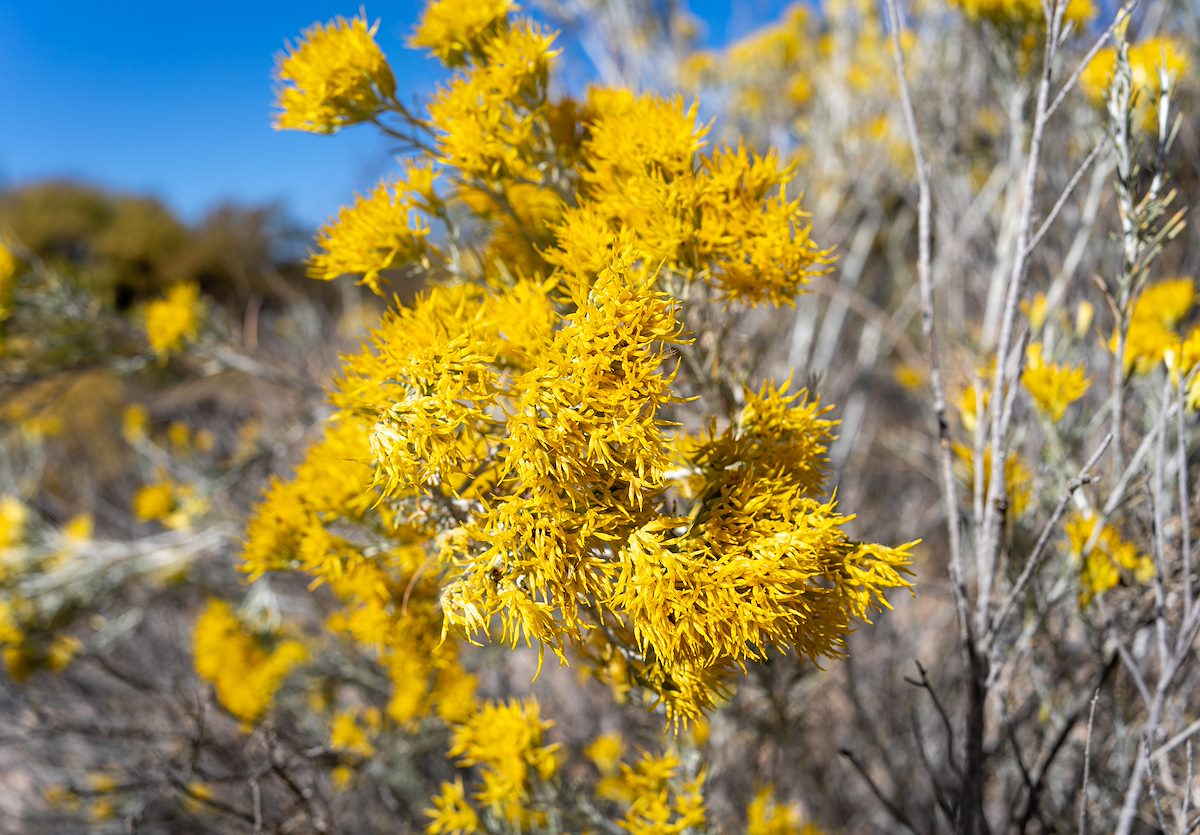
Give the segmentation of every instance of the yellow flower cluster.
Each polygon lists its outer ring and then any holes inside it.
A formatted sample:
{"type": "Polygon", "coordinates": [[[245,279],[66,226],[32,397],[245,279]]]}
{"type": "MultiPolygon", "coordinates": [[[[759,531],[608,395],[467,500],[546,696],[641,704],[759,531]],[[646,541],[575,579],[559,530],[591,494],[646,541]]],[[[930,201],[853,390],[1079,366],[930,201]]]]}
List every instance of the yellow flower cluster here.
{"type": "MultiPolygon", "coordinates": [[[[332,719],[330,734],[330,747],[344,754],[350,754],[357,758],[369,758],[377,752],[371,738],[381,732],[382,718],[378,709],[370,708],[364,711],[354,710],[339,711],[332,719]]],[[[351,772],[340,772],[348,776],[351,772]]]]}
{"type": "MultiPolygon", "coordinates": [[[[1159,88],[1159,73],[1163,70],[1176,79],[1187,74],[1189,67],[1188,51],[1183,43],[1171,37],[1154,37],[1129,46],[1129,60],[1134,88],[1155,95],[1159,88]]],[[[1084,70],[1080,78],[1080,84],[1087,96],[1098,103],[1102,103],[1115,73],[1118,57],[1118,47],[1110,46],[1097,52],[1084,70]]]]}
{"type": "Polygon", "coordinates": [[[484,57],[482,47],[508,26],[509,14],[517,9],[517,4],[509,0],[433,0],[427,6],[421,21],[409,42],[411,47],[427,49],[449,67],[459,67],[472,58],[478,60],[484,57]]]}
{"type": "Polygon", "coordinates": [[[213,684],[218,703],[248,726],[256,722],[270,707],[277,692],[290,672],[307,659],[307,650],[300,641],[250,634],[227,602],[211,598],[197,620],[194,632],[194,665],[199,678],[213,684]]]}
{"type": "Polygon", "coordinates": [[[452,782],[445,782],[432,798],[432,807],[426,811],[431,820],[426,829],[427,835],[472,835],[481,831],[479,818],[474,808],[466,796],[466,790],[461,777],[452,782]]]}
{"type": "Polygon", "coordinates": [[[203,318],[204,310],[199,297],[199,286],[190,282],[184,282],[175,285],[168,290],[164,298],[150,302],[145,308],[145,321],[147,337],[150,347],[157,356],[164,357],[179,350],[185,342],[197,338],[203,318]]]}
{"type": "MultiPolygon", "coordinates": [[[[543,736],[553,723],[541,720],[539,706],[534,700],[484,704],[473,716],[454,728],[450,757],[455,757],[462,767],[478,767],[482,785],[473,796],[475,802],[519,831],[543,817],[532,805],[534,785],[552,781],[558,770],[558,744],[543,744],[543,736]]],[[[465,828],[459,821],[470,817],[461,810],[467,804],[461,782],[443,785],[440,799],[428,812],[432,819],[428,833],[461,831],[465,828]]]]}
{"type": "Polygon", "coordinates": [[[69,666],[84,645],[78,638],[62,632],[70,623],[59,616],[63,604],[44,606],[42,598],[23,596],[22,580],[43,576],[79,554],[91,537],[93,522],[91,515],[82,514],[72,518],[50,537],[36,529],[37,520],[29,506],[16,495],[0,495],[0,651],[11,678],[20,684],[41,668],[59,672],[69,666]],[[60,546],[49,552],[36,548],[48,540],[60,546]]]}
{"type": "Polygon", "coordinates": [[[10,248],[0,239],[0,323],[11,316],[11,303],[13,279],[16,275],[17,269],[16,259],[10,248]]]}
{"type": "Polygon", "coordinates": [[[759,790],[746,809],[747,823],[745,835],[822,835],[821,830],[814,825],[804,824],[798,810],[791,806],[782,805],[777,802],[773,786],[766,786],[759,790]]]}
{"type": "MultiPolygon", "coordinates": [[[[382,269],[420,267],[431,282],[412,304],[388,311],[361,353],[347,358],[331,399],[337,414],[292,481],[274,483],[247,530],[246,572],[298,571],[330,585],[340,604],[329,628],[376,652],[394,684],[388,717],[402,725],[437,711],[444,721],[461,722],[473,712],[474,679],[458,665],[454,635],[550,648],[564,663],[576,652],[622,695],[634,691],[664,705],[669,722],[694,719],[730,690],[733,674],[774,648],[813,657],[841,655],[846,633],[902,586],[909,550],[851,542],[823,481],[832,425],[816,402],[771,385],[744,395],[746,405],[703,443],[685,443],[671,433],[685,406],[675,384],[683,354],[693,349],[680,317],[691,286],[703,303],[786,303],[832,260],[814,241],[798,201],[786,193],[794,173],[773,151],[761,156],[738,146],[702,154],[706,129],[681,101],[593,89],[585,102],[547,98],[552,38],[530,23],[500,18],[502,6],[457,14],[461,2],[432,4],[416,38],[460,71],[429,105],[431,146],[403,183],[362,200],[323,234],[320,278],[347,271],[374,285],[382,269]],[[445,226],[445,242],[435,254],[414,233],[416,215],[445,226]],[[433,164],[439,165],[440,196],[433,193],[433,164]]],[[[440,795],[446,820],[466,820],[453,783],[440,795]]]]}
{"type": "Polygon", "coordinates": [[[376,507],[379,496],[372,488],[373,471],[369,447],[370,425],[347,415],[327,425],[324,439],[310,448],[291,481],[274,481],[248,525],[242,568],[254,579],[269,571],[297,570],[331,587],[342,606],[326,622],[330,630],[377,654],[393,685],[387,708],[387,717],[402,727],[434,712],[446,721],[457,721],[470,713],[474,704],[475,680],[458,665],[455,644],[439,642],[441,629],[435,572],[425,570],[427,558],[419,544],[423,540],[418,529],[398,522],[383,508],[376,507]],[[367,518],[372,507],[378,512],[367,518]]]}
{"type": "MultiPolygon", "coordinates": [[[[1148,374],[1165,360],[1172,373],[1187,377],[1200,361],[1200,326],[1195,326],[1185,335],[1181,335],[1178,328],[1192,310],[1196,296],[1195,280],[1190,277],[1179,277],[1158,282],[1146,287],[1137,298],[1130,313],[1126,332],[1124,352],[1124,373],[1148,374]]],[[[1190,400],[1200,399],[1200,385],[1194,382],[1188,396],[1190,400]]],[[[1115,350],[1118,336],[1114,333],[1109,346],[1115,350]]]]}
{"type": "Polygon", "coordinates": [[[13,547],[22,541],[29,514],[28,508],[18,497],[10,495],[0,496],[0,549],[13,547]]]}
{"type": "MultiPolygon", "coordinates": [[[[1190,64],[1187,47],[1178,39],[1167,37],[1155,37],[1130,46],[1128,54],[1133,91],[1138,95],[1134,125],[1153,135],[1158,129],[1158,112],[1157,104],[1161,91],[1160,72],[1165,71],[1175,84],[1188,75],[1190,64]]],[[[1108,47],[1097,52],[1080,76],[1080,87],[1088,98],[1099,107],[1105,104],[1116,70],[1118,59],[1118,47],[1108,47]]]]}
{"type": "MultiPolygon", "coordinates": [[[[1034,475],[1018,453],[1011,453],[1005,461],[1005,484],[1008,497],[1008,514],[1010,518],[1020,518],[1028,508],[1034,494],[1034,475]]],[[[975,457],[973,448],[957,441],[953,446],[955,456],[962,468],[963,480],[969,490],[973,490],[975,475],[975,457]]],[[[983,459],[983,491],[985,496],[989,488],[991,476],[991,457],[985,452],[983,459]]]]}
{"type": "Polygon", "coordinates": [[[598,793],[603,797],[617,801],[627,808],[617,825],[632,835],[681,835],[704,828],[707,814],[703,790],[706,775],[703,771],[689,778],[683,771],[679,754],[672,749],[660,755],[645,752],[635,764],[620,764],[620,775],[605,781],[598,787],[598,793]]]}
{"type": "Polygon", "coordinates": [[[707,707],[716,683],[733,668],[764,658],[768,649],[793,650],[811,658],[840,656],[848,623],[869,618],[870,609],[887,607],[884,591],[908,585],[901,574],[911,544],[895,549],[852,542],[841,527],[852,518],[838,514],[832,501],[822,501],[826,444],[832,439],[833,422],[820,417],[826,410],[800,394],[787,396],[782,389],[765,388],[757,394],[747,392],[745,407],[731,429],[697,447],[690,456],[687,491],[695,496],[688,516],[659,516],[637,530],[622,550],[612,607],[628,616],[640,648],[658,669],[648,674],[662,677],[660,693],[671,713],[696,716],[695,706],[707,707]]]}
{"type": "Polygon", "coordinates": [[[208,501],[203,497],[198,495],[194,486],[179,483],[167,478],[161,481],[140,488],[133,498],[133,511],[137,520],[143,522],[158,521],[168,528],[175,530],[186,529],[208,509],[208,501]]]}
{"type": "Polygon", "coordinates": [[[341,208],[336,219],[322,228],[318,236],[318,244],[322,250],[310,256],[308,274],[314,278],[329,281],[348,274],[361,275],[360,282],[380,294],[380,273],[394,266],[408,265],[423,257],[430,248],[426,241],[430,229],[419,212],[428,206],[422,193],[402,180],[391,183],[379,183],[369,197],[358,197],[353,206],[341,208]]]}
{"type": "Polygon", "coordinates": [[[1121,579],[1121,572],[1125,570],[1137,583],[1148,583],[1155,575],[1155,567],[1152,557],[1138,552],[1136,545],[1122,538],[1113,525],[1105,524],[1097,537],[1095,531],[1097,520],[1092,514],[1077,514],[1066,523],[1065,530],[1069,550],[1073,557],[1080,560],[1081,581],[1080,604],[1087,605],[1095,595],[1103,593],[1117,586],[1121,579]],[[1088,545],[1095,535],[1096,539],[1094,546],[1088,551],[1088,545]]]}
{"type": "Polygon", "coordinates": [[[278,81],[275,129],[293,129],[329,135],[346,126],[370,120],[386,108],[395,99],[395,80],[385,57],[373,38],[378,24],[369,26],[364,18],[339,18],[325,25],[315,24],[306,31],[299,43],[277,58],[276,75],[278,81]]]}
{"type": "Polygon", "coordinates": [[[762,157],[741,147],[716,149],[711,155],[700,155],[708,128],[697,123],[697,106],[619,91],[593,92],[589,104],[594,114],[582,151],[587,162],[578,206],[566,212],[558,228],[559,245],[546,259],[579,277],[595,271],[596,254],[576,258],[581,253],[603,253],[612,240],[627,242],[632,234],[644,258],[691,280],[700,279],[714,286],[724,298],[751,303],[789,304],[811,277],[826,272],[833,258],[810,238],[811,228],[797,200],[786,194],[795,169],[782,165],[774,150],[762,157]]]}
{"type": "MultiPolygon", "coordinates": [[[[851,0],[825,3],[819,15],[813,13],[809,4],[793,3],[785,9],[778,22],[761,27],[719,53],[697,52],[681,66],[680,82],[687,90],[712,90],[726,98],[724,121],[752,140],[767,141],[782,127],[800,138],[797,159],[811,159],[813,149],[805,140],[822,132],[831,115],[825,104],[836,96],[836,118],[845,123],[838,128],[839,154],[851,160],[884,152],[899,172],[909,168],[911,155],[892,123],[891,110],[895,88],[889,33],[882,24],[875,4],[851,0]]],[[[916,47],[912,30],[900,32],[907,53],[916,47]]]]}
{"type": "Polygon", "coordinates": [[[1050,416],[1051,420],[1056,422],[1062,419],[1068,407],[1083,396],[1091,385],[1083,368],[1045,362],[1042,343],[1033,343],[1027,348],[1025,368],[1021,380],[1036,405],[1050,416]]]}
{"type": "Polygon", "coordinates": [[[547,103],[547,82],[551,58],[558,53],[551,49],[555,37],[528,20],[513,27],[506,21],[477,34],[477,62],[454,77],[447,87],[440,90],[429,105],[429,118],[438,136],[439,162],[457,168],[465,179],[493,180],[500,178],[531,179],[536,178],[538,131],[544,129],[542,113],[547,103]]]}
{"type": "MultiPolygon", "coordinates": [[[[957,7],[965,16],[972,20],[984,20],[998,25],[1017,26],[1044,26],[1045,16],[1044,7],[1040,0],[949,0],[950,5],[957,7]]],[[[1097,9],[1093,0],[1068,0],[1064,15],[1064,24],[1073,24],[1077,27],[1084,26],[1097,15],[1097,9]]]]}

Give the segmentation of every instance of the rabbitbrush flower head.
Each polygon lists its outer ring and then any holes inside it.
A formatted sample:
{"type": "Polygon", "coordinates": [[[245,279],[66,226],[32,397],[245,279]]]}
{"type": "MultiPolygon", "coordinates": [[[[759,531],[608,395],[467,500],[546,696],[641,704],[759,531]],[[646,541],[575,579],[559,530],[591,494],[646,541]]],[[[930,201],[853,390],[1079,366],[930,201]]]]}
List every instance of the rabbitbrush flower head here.
{"type": "MultiPolygon", "coordinates": [[[[896,548],[852,541],[826,482],[827,450],[836,424],[816,396],[767,382],[754,391],[706,357],[685,323],[689,313],[748,304],[788,305],[812,278],[830,270],[832,252],[817,245],[791,186],[796,174],[776,154],[724,147],[709,150],[696,105],[622,90],[591,89],[584,100],[550,97],[554,36],[509,15],[509,3],[465,4],[446,0],[431,4],[412,41],[442,59],[456,75],[427,102],[427,119],[392,111],[420,141],[405,173],[343,211],[321,234],[311,272],[326,280],[344,272],[380,291],[397,270],[421,275],[426,288],[410,305],[397,302],[343,368],[330,397],[336,413],[293,480],[273,483],[248,530],[244,567],[250,575],[296,570],[332,587],[341,607],[329,626],[380,653],[392,677],[391,718],[411,722],[441,702],[458,706],[442,717],[457,724],[455,752],[490,769],[480,801],[490,807],[534,773],[555,767],[534,708],[514,704],[487,708],[496,728],[471,720],[474,680],[459,667],[458,640],[528,645],[589,668],[621,694],[640,693],[673,724],[699,717],[730,692],[737,675],[775,650],[816,659],[843,655],[847,633],[887,604],[886,591],[904,587],[911,543],[896,548]],[[484,744],[486,733],[513,734],[511,762],[484,744]],[[707,384],[731,391],[729,406],[696,399],[707,384]],[[712,427],[701,439],[680,430],[684,423],[712,427]]],[[[290,60],[337,78],[352,93],[319,97],[307,123],[333,128],[388,102],[367,93],[384,85],[383,62],[359,20],[315,28],[290,60]],[[338,58],[316,62],[307,49],[338,58]]],[[[477,822],[460,784],[448,783],[434,803],[435,831],[471,831],[477,822]]],[[[684,785],[668,806],[680,821],[703,820],[703,800],[684,785]]],[[[300,113],[296,91],[282,90],[281,108],[300,113]]],[[[662,811],[633,805],[629,825],[662,811]]],[[[296,70],[287,70],[305,94],[318,89],[296,70]]],[[[519,823],[526,810],[519,804],[499,813],[519,823]]]]}

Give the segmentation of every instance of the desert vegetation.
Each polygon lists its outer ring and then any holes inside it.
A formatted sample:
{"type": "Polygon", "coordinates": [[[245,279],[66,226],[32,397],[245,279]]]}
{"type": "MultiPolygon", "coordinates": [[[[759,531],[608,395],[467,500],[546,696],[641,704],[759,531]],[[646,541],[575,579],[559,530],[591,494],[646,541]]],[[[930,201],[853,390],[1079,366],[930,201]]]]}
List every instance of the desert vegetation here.
{"type": "Polygon", "coordinates": [[[376,130],[394,143],[395,168],[306,239],[280,207],[223,207],[189,226],[156,201],[68,183],[31,184],[0,193],[0,692],[8,722],[0,762],[0,832],[804,833],[1190,833],[1200,828],[1199,500],[1200,242],[1188,216],[1200,171],[1194,56],[1200,10],[1192,3],[1001,0],[834,0],[792,7],[733,43],[703,48],[701,19],[676,3],[431,0],[404,45],[439,61],[444,79],[425,97],[406,90],[367,11],[283,33],[274,78],[276,128],[323,134],[376,130]]]}

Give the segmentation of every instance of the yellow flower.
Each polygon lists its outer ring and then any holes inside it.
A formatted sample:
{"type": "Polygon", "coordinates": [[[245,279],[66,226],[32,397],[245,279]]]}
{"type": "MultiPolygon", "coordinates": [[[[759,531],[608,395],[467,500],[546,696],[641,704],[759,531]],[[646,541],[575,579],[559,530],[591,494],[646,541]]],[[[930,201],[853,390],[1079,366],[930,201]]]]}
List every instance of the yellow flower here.
{"type": "Polygon", "coordinates": [[[0,239],[0,323],[11,316],[11,301],[13,280],[16,274],[17,264],[15,257],[4,241],[0,239]]]}
{"type": "Polygon", "coordinates": [[[893,370],[893,376],[897,383],[909,391],[920,391],[926,383],[927,373],[925,368],[903,363],[895,366],[893,370]]]}
{"type": "Polygon", "coordinates": [[[774,787],[769,785],[760,789],[746,809],[747,823],[745,835],[821,835],[821,831],[816,826],[803,824],[799,811],[793,805],[781,805],[776,800],[774,787]]]}
{"type": "MultiPolygon", "coordinates": [[[[793,181],[797,171],[776,152],[754,153],[742,145],[707,150],[698,105],[619,90],[592,90],[585,102],[549,99],[554,36],[529,21],[508,21],[511,3],[434,2],[414,38],[458,70],[427,105],[435,147],[401,179],[356,202],[324,230],[310,267],[318,279],[352,272],[375,290],[384,272],[406,264],[431,280],[411,304],[396,304],[344,366],[331,398],[337,415],[290,480],[273,482],[247,529],[244,569],[251,576],[290,570],[327,586],[336,603],[326,628],[377,657],[390,682],[386,715],[400,727],[437,715],[454,726],[454,756],[478,772],[480,785],[447,784],[434,804],[430,832],[472,830],[479,815],[525,830],[549,825],[531,805],[558,770],[535,704],[478,705],[474,678],[458,664],[459,636],[584,655],[620,700],[637,693],[664,702],[669,723],[686,723],[731,694],[733,677],[774,648],[813,657],[841,655],[848,631],[886,605],[887,590],[905,587],[910,544],[895,548],[850,540],[825,480],[834,423],[816,400],[771,383],[745,394],[734,422],[693,442],[677,439],[675,421],[703,416],[684,406],[695,391],[692,348],[680,316],[711,302],[785,305],[833,260],[815,243],[793,181]],[[446,252],[433,249],[425,220],[446,226],[446,252]],[[434,188],[434,166],[445,174],[440,195],[434,188]]],[[[627,829],[649,832],[664,813],[678,830],[704,825],[702,775],[674,774],[679,762],[631,768],[627,829]],[[666,771],[676,778],[669,793],[659,779],[666,771]]]]}
{"type": "Polygon", "coordinates": [[[191,444],[191,430],[187,425],[181,421],[174,421],[167,427],[167,437],[170,444],[179,452],[186,452],[191,444]]]}
{"type": "Polygon", "coordinates": [[[150,302],[145,311],[147,337],[151,348],[157,356],[164,357],[178,350],[184,342],[194,339],[198,333],[204,310],[200,303],[198,286],[190,281],[171,286],[164,298],[150,302]]]}
{"type": "Polygon", "coordinates": [[[365,18],[338,18],[324,25],[315,24],[304,32],[301,40],[284,54],[278,55],[275,74],[278,81],[276,105],[279,109],[275,119],[275,129],[293,129],[329,135],[343,127],[372,119],[385,109],[395,96],[395,80],[385,57],[373,38],[379,23],[368,27],[365,18]]]}
{"type": "Polygon", "coordinates": [[[94,530],[94,518],[89,512],[73,516],[64,526],[62,531],[63,535],[69,542],[77,544],[91,541],[94,530]]]}
{"type": "MultiPolygon", "coordinates": [[[[1005,483],[1009,501],[1008,513],[1010,518],[1020,518],[1028,507],[1033,495],[1033,475],[1019,455],[1013,452],[1005,461],[1005,483]]],[[[956,456],[963,466],[965,480],[970,489],[974,483],[974,453],[972,448],[962,443],[954,443],[953,450],[956,456]]],[[[991,473],[991,456],[985,449],[984,456],[984,478],[983,487],[985,494],[989,488],[991,473]]]]}
{"type": "Polygon", "coordinates": [[[78,639],[70,636],[56,636],[47,649],[46,662],[48,667],[53,671],[60,672],[68,667],[83,646],[82,642],[78,639]]]}
{"type": "Polygon", "coordinates": [[[133,500],[133,508],[135,516],[141,522],[166,520],[175,510],[177,506],[174,483],[168,480],[145,486],[138,491],[133,500]]]}
{"type": "MultiPolygon", "coordinates": [[[[1174,351],[1177,359],[1182,355],[1182,340],[1174,329],[1189,313],[1195,301],[1195,281],[1188,276],[1163,281],[1147,286],[1138,297],[1130,314],[1124,351],[1124,372],[1149,373],[1162,361],[1168,351],[1174,351]]],[[[1110,343],[1110,349],[1115,350],[1117,341],[1115,332],[1110,343]]]]}
{"type": "Polygon", "coordinates": [[[426,253],[429,229],[422,218],[412,194],[403,181],[381,182],[368,197],[358,197],[352,207],[342,207],[335,220],[325,225],[317,236],[321,250],[309,258],[308,273],[310,277],[328,281],[347,274],[360,275],[359,282],[380,295],[379,278],[383,271],[408,265],[416,261],[426,253]]]}
{"type": "Polygon", "coordinates": [[[1097,520],[1090,514],[1077,514],[1066,523],[1065,530],[1069,552],[1080,561],[1081,580],[1080,603],[1085,606],[1095,595],[1106,592],[1119,584],[1122,570],[1130,574],[1136,582],[1145,584],[1154,578],[1155,570],[1152,556],[1139,553],[1135,545],[1123,539],[1114,527],[1106,524],[1097,537],[1095,530],[1097,520]],[[1096,540],[1094,547],[1088,552],[1087,545],[1094,535],[1096,540]]]}
{"type": "Polygon", "coordinates": [[[128,443],[135,444],[142,440],[146,437],[149,423],[149,413],[145,406],[141,404],[134,403],[127,406],[123,413],[122,424],[122,435],[128,443]]]}
{"type": "Polygon", "coordinates": [[[1084,338],[1090,330],[1094,319],[1095,309],[1091,302],[1082,301],[1077,308],[1074,321],[1074,333],[1077,338],[1084,338]]]}
{"type": "Polygon", "coordinates": [[[1138,297],[1131,314],[1131,319],[1137,321],[1157,321],[1167,327],[1174,327],[1190,312],[1195,300],[1195,280],[1190,277],[1176,277],[1147,286],[1138,297]]]}
{"type": "MultiPolygon", "coordinates": [[[[1044,26],[1045,16],[1042,3],[1038,0],[949,0],[950,4],[959,8],[965,16],[973,20],[987,20],[993,23],[1023,26],[1044,26]]],[[[1064,15],[1064,24],[1073,23],[1079,28],[1095,17],[1097,10],[1093,0],[1069,0],[1064,15]]]]}
{"type": "Polygon", "coordinates": [[[1037,406],[1044,411],[1056,422],[1062,419],[1068,407],[1083,396],[1091,385],[1082,367],[1061,365],[1044,362],[1042,343],[1033,343],[1027,348],[1026,365],[1021,380],[1037,406]]]}
{"type": "Polygon", "coordinates": [[[425,810],[431,820],[426,829],[427,835],[471,835],[480,831],[478,816],[466,798],[465,790],[461,778],[451,782],[443,783],[439,791],[432,799],[433,807],[425,810]]]}
{"type": "MultiPolygon", "coordinates": [[[[1133,123],[1150,134],[1157,131],[1158,118],[1156,105],[1160,92],[1159,71],[1163,70],[1177,81],[1189,73],[1189,60],[1186,46],[1179,40],[1168,37],[1155,37],[1129,47],[1129,60],[1133,90],[1139,94],[1138,115],[1133,123]]],[[[1101,106],[1105,104],[1117,64],[1117,47],[1108,47],[1097,52],[1080,76],[1080,85],[1085,94],[1095,104],[1101,106]]]]}
{"type": "Polygon", "coordinates": [[[88,807],[88,816],[91,821],[95,823],[102,823],[111,820],[116,817],[118,810],[117,804],[113,800],[106,798],[101,799],[95,799],[91,801],[88,807]]]}
{"type": "Polygon", "coordinates": [[[672,749],[659,756],[646,752],[635,765],[622,765],[620,778],[608,781],[604,794],[628,806],[618,825],[632,835],[660,835],[664,833],[683,833],[704,827],[707,818],[703,788],[705,775],[703,771],[690,780],[680,773],[681,764],[678,754],[672,749]]]}
{"type": "Polygon", "coordinates": [[[1037,293],[1032,300],[1023,300],[1020,304],[1021,311],[1029,321],[1031,329],[1035,331],[1039,330],[1045,322],[1048,301],[1045,293],[1037,293]]]}
{"type": "Polygon", "coordinates": [[[43,798],[49,807],[69,811],[76,811],[80,808],[81,802],[78,794],[68,787],[60,785],[51,785],[44,791],[43,798]]]}
{"type": "Polygon", "coordinates": [[[624,744],[620,734],[614,733],[598,735],[585,750],[585,755],[594,763],[601,774],[607,776],[616,773],[619,766],[624,749],[624,744]]]}
{"type": "Polygon", "coordinates": [[[287,675],[307,658],[307,651],[301,642],[293,640],[278,640],[269,642],[248,633],[226,601],[211,598],[197,620],[194,633],[194,658],[195,668],[200,678],[212,684],[219,702],[225,709],[248,725],[254,723],[266,712],[287,675]]]}
{"type": "Polygon", "coordinates": [[[330,746],[336,749],[366,757],[370,757],[375,753],[375,749],[367,735],[366,730],[358,723],[356,711],[342,711],[335,715],[331,727],[330,746]]]}
{"type": "Polygon", "coordinates": [[[8,548],[19,544],[22,540],[29,515],[28,507],[18,498],[10,495],[0,496],[0,548],[8,548]]]}
{"type": "Polygon", "coordinates": [[[409,42],[410,47],[428,49],[448,67],[454,68],[463,65],[472,56],[478,58],[485,42],[508,27],[508,15],[519,7],[511,0],[433,0],[428,4],[417,28],[409,42]]]}
{"type": "Polygon", "coordinates": [[[476,796],[477,801],[515,825],[529,813],[528,802],[533,797],[534,780],[548,781],[556,774],[558,767],[557,744],[543,745],[543,734],[554,724],[540,719],[540,706],[533,699],[522,702],[488,703],[464,723],[455,727],[450,755],[457,758],[462,766],[479,766],[483,784],[476,796]]]}
{"type": "Polygon", "coordinates": [[[205,808],[205,802],[213,797],[213,790],[209,785],[198,781],[193,781],[187,784],[182,791],[184,795],[182,802],[185,809],[194,814],[205,808]]]}
{"type": "Polygon", "coordinates": [[[494,180],[507,177],[535,179],[539,153],[537,135],[546,103],[548,76],[551,61],[557,52],[551,49],[555,36],[527,20],[515,28],[504,28],[483,44],[478,62],[441,89],[429,105],[429,118],[438,136],[439,162],[457,168],[465,179],[494,180]]]}

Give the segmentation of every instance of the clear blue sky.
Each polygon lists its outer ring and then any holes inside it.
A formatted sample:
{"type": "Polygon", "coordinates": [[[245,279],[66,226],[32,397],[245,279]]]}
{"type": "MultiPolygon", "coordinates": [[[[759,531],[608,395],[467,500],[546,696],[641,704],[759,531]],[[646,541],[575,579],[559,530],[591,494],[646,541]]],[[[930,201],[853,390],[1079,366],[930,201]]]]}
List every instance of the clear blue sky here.
{"type": "MultiPolygon", "coordinates": [[[[181,3],[63,0],[0,0],[0,184],[10,186],[51,177],[65,177],[160,197],[190,221],[224,198],[256,203],[279,199],[296,220],[315,226],[358,190],[368,189],[390,165],[389,147],[369,129],[347,130],[331,138],[270,129],[274,54],[312,22],[357,14],[359,2],[312,0],[181,3]]],[[[369,19],[382,18],[378,38],[404,90],[429,91],[442,76],[437,63],[402,46],[424,4],[415,1],[367,4],[369,19]]],[[[708,28],[708,41],[720,43],[778,15],[783,0],[710,1],[691,4],[708,28]]]]}

